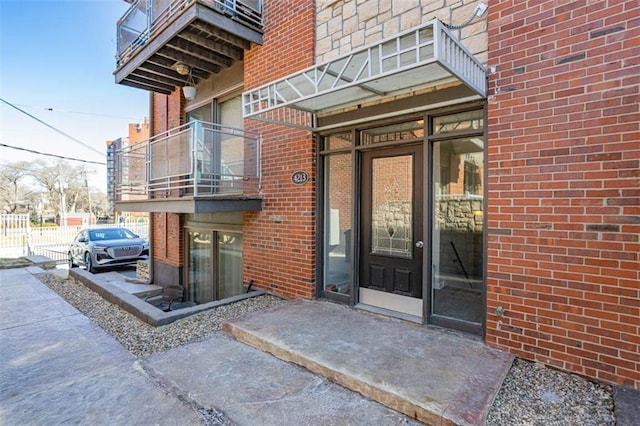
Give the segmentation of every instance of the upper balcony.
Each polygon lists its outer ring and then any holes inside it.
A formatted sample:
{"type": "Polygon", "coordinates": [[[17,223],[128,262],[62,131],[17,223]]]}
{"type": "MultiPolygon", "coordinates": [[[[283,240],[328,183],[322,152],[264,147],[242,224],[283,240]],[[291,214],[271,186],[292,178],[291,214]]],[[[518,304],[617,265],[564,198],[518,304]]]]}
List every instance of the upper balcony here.
{"type": "Polygon", "coordinates": [[[187,74],[191,70],[191,77],[196,84],[243,58],[244,51],[249,49],[252,42],[262,44],[263,21],[262,16],[262,0],[135,0],[117,24],[117,46],[115,79],[117,83],[165,94],[173,92],[175,88],[187,85],[187,74]],[[183,64],[188,67],[182,67],[177,64],[183,64]]]}
{"type": "Polygon", "coordinates": [[[259,135],[235,128],[199,121],[193,121],[143,141],[122,148],[115,153],[115,194],[117,210],[128,211],[191,213],[256,210],[261,210],[261,175],[260,171],[261,155],[261,144],[259,135]]]}

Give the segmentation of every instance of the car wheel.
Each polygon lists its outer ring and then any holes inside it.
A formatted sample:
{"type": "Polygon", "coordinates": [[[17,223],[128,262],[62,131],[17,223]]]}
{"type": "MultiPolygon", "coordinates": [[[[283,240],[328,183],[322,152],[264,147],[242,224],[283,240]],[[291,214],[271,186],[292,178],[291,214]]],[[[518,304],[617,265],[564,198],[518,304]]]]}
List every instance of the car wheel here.
{"type": "Polygon", "coordinates": [[[91,254],[87,252],[85,255],[85,266],[87,271],[91,273],[95,273],[95,269],[92,263],[92,258],[91,254]]]}
{"type": "Polygon", "coordinates": [[[69,269],[75,268],[77,265],[73,262],[73,258],[71,253],[68,253],[68,263],[69,269]]]}

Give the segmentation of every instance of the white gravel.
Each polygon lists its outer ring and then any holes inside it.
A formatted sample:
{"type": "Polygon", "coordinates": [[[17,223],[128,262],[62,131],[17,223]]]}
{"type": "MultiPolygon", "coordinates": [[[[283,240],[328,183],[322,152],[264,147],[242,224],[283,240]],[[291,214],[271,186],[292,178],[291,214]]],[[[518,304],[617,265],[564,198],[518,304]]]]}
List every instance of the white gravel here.
{"type": "MultiPolygon", "coordinates": [[[[616,425],[613,409],[612,389],[608,386],[589,381],[579,376],[558,371],[532,362],[516,359],[507,376],[493,404],[486,423],[491,426],[518,425],[526,426],[579,425],[616,425]]],[[[46,273],[37,275],[39,279],[116,339],[135,356],[144,357],[195,341],[220,332],[223,322],[246,313],[263,309],[280,302],[278,298],[268,295],[249,299],[203,312],[157,328],[151,326],[103,299],[97,294],[73,279],[66,279],[46,273]]],[[[207,424],[221,424],[225,421],[216,413],[207,413],[209,417],[207,424]]]]}

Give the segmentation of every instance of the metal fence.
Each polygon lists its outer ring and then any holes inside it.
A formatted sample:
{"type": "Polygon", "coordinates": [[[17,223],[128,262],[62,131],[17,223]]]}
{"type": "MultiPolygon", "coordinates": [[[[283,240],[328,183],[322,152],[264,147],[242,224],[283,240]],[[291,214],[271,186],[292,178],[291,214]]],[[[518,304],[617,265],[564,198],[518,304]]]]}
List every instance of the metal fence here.
{"type": "MultiPolygon", "coordinates": [[[[67,252],[69,245],[83,226],[48,227],[38,228],[31,227],[27,215],[2,215],[0,217],[0,257],[13,258],[30,255],[43,255],[62,263],[67,262],[67,252]]],[[[148,239],[149,233],[149,223],[141,223],[131,222],[123,225],[143,238],[148,239]]],[[[120,227],[116,224],[106,224],[99,227],[120,227]]]]}

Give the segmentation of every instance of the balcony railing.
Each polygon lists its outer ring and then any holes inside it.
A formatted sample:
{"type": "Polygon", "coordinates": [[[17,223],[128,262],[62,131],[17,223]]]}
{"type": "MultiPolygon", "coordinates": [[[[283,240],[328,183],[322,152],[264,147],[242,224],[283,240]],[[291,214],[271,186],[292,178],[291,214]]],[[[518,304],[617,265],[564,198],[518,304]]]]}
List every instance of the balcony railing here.
{"type": "Polygon", "coordinates": [[[142,46],[177,15],[194,3],[198,2],[253,29],[261,31],[263,27],[262,12],[262,0],[138,0],[133,2],[131,6],[117,24],[117,52],[116,56],[118,67],[124,58],[131,56],[138,48],[142,46]]]}
{"type": "Polygon", "coordinates": [[[177,64],[188,66],[190,77],[197,83],[243,59],[245,51],[251,48],[251,43],[262,44],[263,25],[262,10],[262,0],[135,0],[117,24],[117,45],[115,79],[117,83],[165,94],[173,93],[174,89],[186,85],[186,74],[178,71],[177,64]]]}
{"type": "Polygon", "coordinates": [[[239,129],[201,121],[193,121],[141,142],[123,148],[116,152],[115,159],[116,189],[115,187],[116,201],[129,201],[158,198],[255,196],[259,193],[261,185],[260,165],[261,161],[261,143],[259,135],[239,129]]]}

